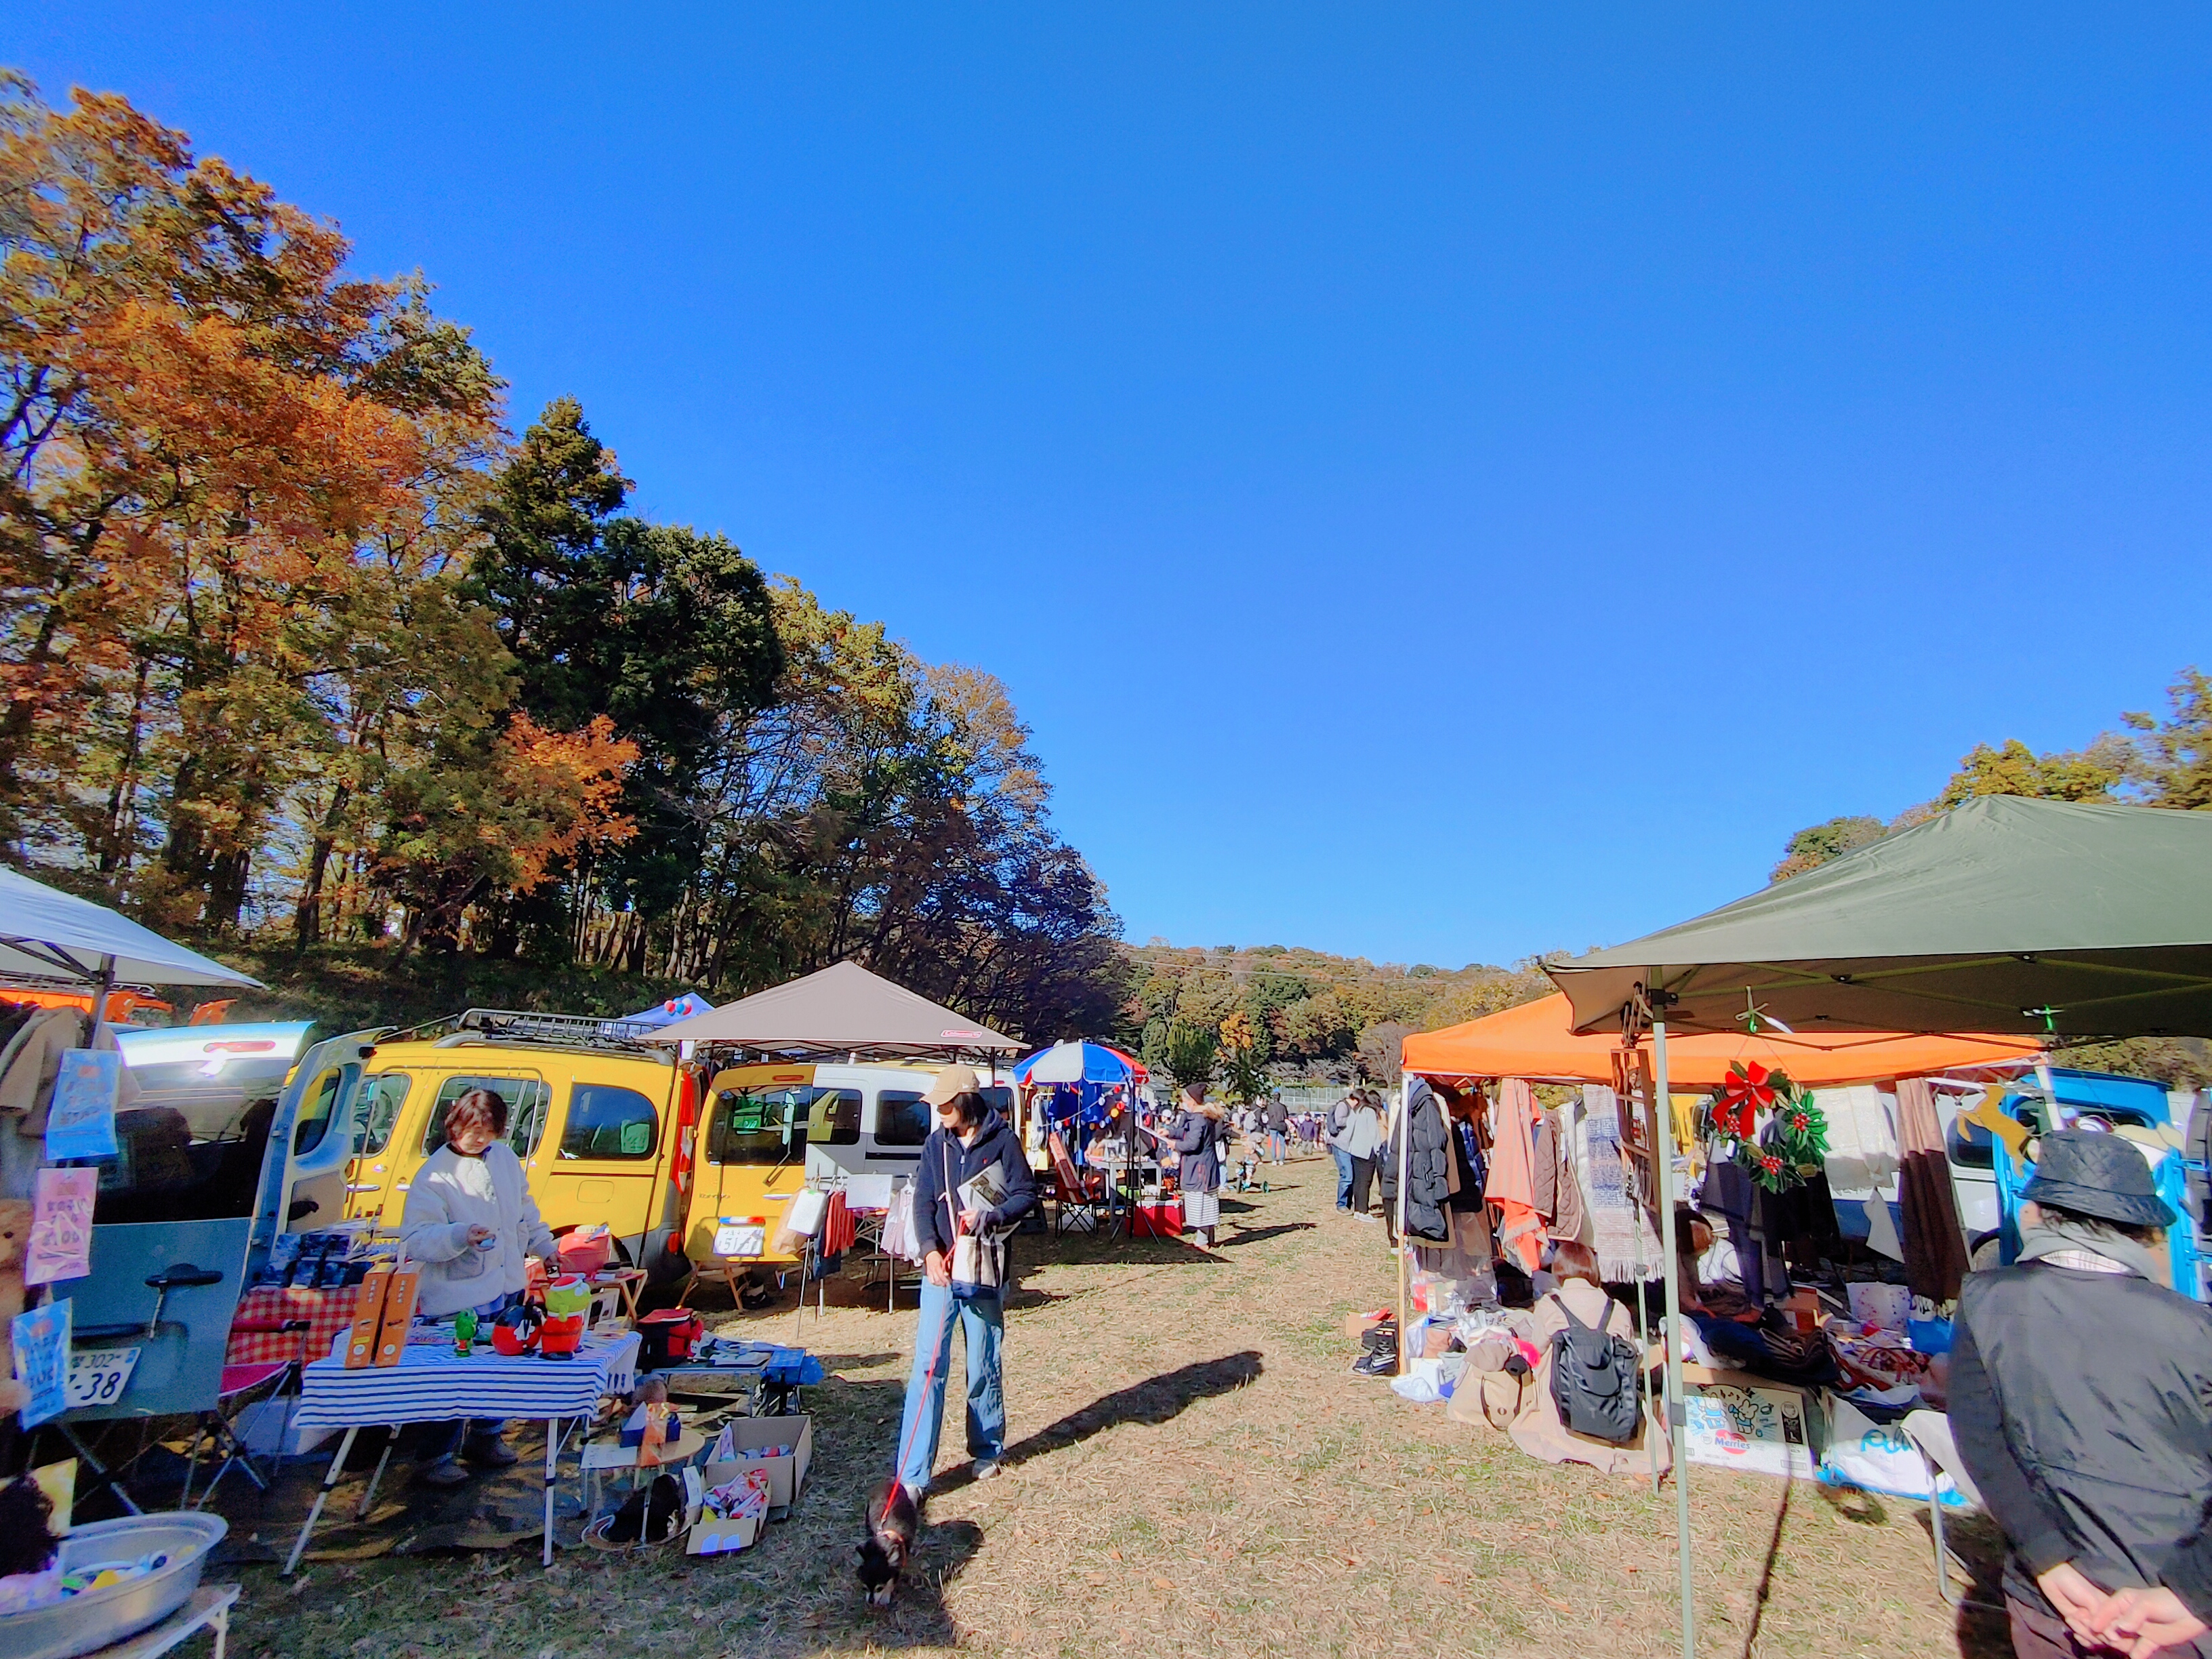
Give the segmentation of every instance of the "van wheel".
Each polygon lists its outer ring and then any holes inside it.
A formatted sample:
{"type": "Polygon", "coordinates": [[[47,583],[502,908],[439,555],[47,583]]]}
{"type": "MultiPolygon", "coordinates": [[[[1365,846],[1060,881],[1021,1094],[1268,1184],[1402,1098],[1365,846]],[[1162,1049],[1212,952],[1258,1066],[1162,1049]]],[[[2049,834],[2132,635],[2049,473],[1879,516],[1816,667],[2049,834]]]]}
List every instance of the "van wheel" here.
{"type": "Polygon", "coordinates": [[[1979,1272],[1993,1269],[2001,1266],[2001,1237],[1998,1232],[1991,1231],[1981,1235],[1972,1241],[1970,1249],[1970,1271],[1979,1272]]]}

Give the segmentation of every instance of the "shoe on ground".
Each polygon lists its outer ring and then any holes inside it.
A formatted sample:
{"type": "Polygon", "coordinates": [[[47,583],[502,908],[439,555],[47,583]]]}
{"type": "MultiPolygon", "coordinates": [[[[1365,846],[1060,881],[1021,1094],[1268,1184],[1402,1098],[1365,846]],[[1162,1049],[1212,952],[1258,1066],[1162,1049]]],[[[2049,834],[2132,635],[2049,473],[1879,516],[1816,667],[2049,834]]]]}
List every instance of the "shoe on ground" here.
{"type": "Polygon", "coordinates": [[[971,1465],[971,1478],[977,1482],[990,1480],[999,1477],[1003,1472],[1003,1465],[1000,1460],[993,1458],[975,1459],[971,1465]]]}
{"type": "Polygon", "coordinates": [[[461,1455],[465,1460],[480,1468],[492,1469],[513,1467],[518,1461],[518,1455],[501,1437],[486,1437],[481,1438],[472,1437],[465,1443],[461,1455]]]}
{"type": "Polygon", "coordinates": [[[453,1458],[442,1458],[419,1469],[414,1478],[416,1484],[442,1490],[449,1490],[465,1485],[471,1478],[468,1473],[453,1458]]]}

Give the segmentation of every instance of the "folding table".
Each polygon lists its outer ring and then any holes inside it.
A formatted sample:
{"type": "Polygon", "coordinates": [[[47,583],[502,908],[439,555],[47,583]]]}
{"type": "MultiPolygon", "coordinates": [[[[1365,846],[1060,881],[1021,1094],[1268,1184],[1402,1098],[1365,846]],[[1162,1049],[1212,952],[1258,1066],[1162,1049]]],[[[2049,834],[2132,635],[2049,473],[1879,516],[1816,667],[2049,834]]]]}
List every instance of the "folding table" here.
{"type": "Polygon", "coordinates": [[[297,1422],[301,1427],[342,1428],[346,1431],[284,1566],[287,1576],[295,1569],[331,1492],[339,1482],[360,1428],[383,1426],[389,1431],[382,1454],[356,1510],[356,1518],[368,1513],[401,1427],[406,1424],[470,1419],[526,1418],[545,1421],[544,1565],[552,1564],[556,1460],[571,1426],[587,1426],[604,1395],[627,1393],[635,1386],[639,1340],[635,1331],[612,1335],[590,1334],[572,1360],[499,1356],[487,1348],[464,1358],[448,1343],[410,1343],[398,1365],[348,1370],[336,1356],[305,1367],[297,1422]]]}

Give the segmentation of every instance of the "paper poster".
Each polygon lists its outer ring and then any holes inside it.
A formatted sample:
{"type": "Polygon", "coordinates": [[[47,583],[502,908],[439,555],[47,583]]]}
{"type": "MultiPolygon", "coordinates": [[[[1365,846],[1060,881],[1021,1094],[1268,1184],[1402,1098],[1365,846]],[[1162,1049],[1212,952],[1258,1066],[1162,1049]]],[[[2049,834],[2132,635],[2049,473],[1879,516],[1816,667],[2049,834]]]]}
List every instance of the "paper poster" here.
{"type": "Polygon", "coordinates": [[[59,1415],[65,1410],[71,1303],[65,1299],[15,1316],[10,1326],[16,1379],[26,1386],[29,1397],[21,1409],[20,1422],[24,1428],[34,1427],[59,1415]]]}
{"type": "Polygon", "coordinates": [[[37,1285],[86,1276],[89,1272],[89,1255],[98,1170],[89,1168],[46,1168],[37,1172],[33,1220],[25,1255],[24,1277],[27,1285],[37,1285]]]}
{"type": "Polygon", "coordinates": [[[46,1152],[49,1159],[113,1157],[118,1152],[114,1120],[121,1084],[122,1057],[118,1052],[74,1050],[62,1055],[47,1120],[46,1152]]]}

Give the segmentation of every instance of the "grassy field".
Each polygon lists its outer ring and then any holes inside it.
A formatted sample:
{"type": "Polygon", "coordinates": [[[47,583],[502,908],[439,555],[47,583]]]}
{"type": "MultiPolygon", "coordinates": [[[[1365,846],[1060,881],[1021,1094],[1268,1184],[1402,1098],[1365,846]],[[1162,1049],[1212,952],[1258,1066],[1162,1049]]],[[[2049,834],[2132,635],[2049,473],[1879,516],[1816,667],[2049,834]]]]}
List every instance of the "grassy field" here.
{"type": "MultiPolygon", "coordinates": [[[[297,1659],[467,1653],[542,1659],[949,1652],[984,1655],[1675,1654],[1672,1489],[1528,1461],[1492,1430],[1463,1426],[1349,1372],[1343,1312],[1387,1300],[1392,1279],[1379,1230],[1334,1214],[1328,1163],[1293,1163],[1272,1193],[1227,1199],[1218,1250],[1073,1240],[1032,1253],[1008,1322],[1009,1468],[988,1485],[967,1480],[957,1419],[958,1378],[919,1565],[887,1613],[866,1607],[851,1577],[862,1492],[889,1468],[915,1323],[907,1297],[895,1316],[856,1283],[834,1285],[826,1316],[807,1310],[805,1337],[834,1375],[808,1396],[818,1433],[814,1481],[791,1518],[741,1557],[603,1556],[568,1548],[543,1571],[534,1542],[486,1550],[531,1504],[530,1480],[516,1475],[426,1516],[423,1504],[386,1501],[364,1528],[337,1528],[295,1583],[249,1565],[234,1651],[297,1659]]],[[[1922,1507],[1693,1468],[1701,1652],[1708,1655],[2005,1654],[2000,1624],[1959,1620],[1936,1595],[1922,1507]]],[[[293,1482],[262,1517],[236,1516],[247,1556],[271,1541],[303,1496],[293,1482]]],[[[790,1340],[793,1315],[730,1320],[752,1334],[790,1340]]],[[[1969,1528],[1966,1551],[1993,1581],[1989,1534],[1969,1528]]]]}

